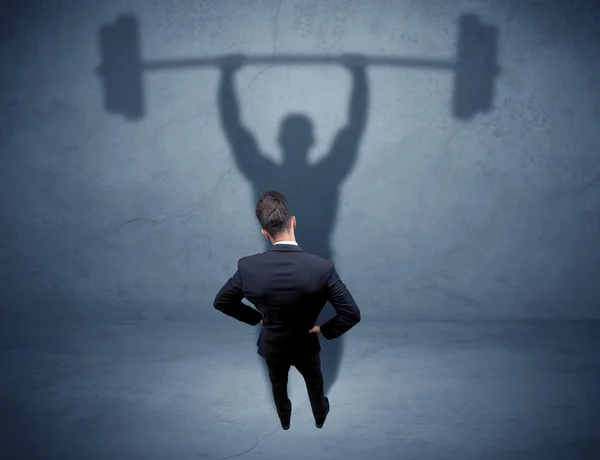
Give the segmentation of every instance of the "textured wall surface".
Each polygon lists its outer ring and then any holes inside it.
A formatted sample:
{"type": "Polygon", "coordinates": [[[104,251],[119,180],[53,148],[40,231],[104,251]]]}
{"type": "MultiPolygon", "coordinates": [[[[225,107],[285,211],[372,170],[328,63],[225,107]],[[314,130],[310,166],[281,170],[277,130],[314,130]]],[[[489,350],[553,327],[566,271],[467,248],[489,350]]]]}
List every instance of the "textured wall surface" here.
{"type": "Polygon", "coordinates": [[[4,312],[73,309],[101,310],[108,315],[139,304],[145,315],[210,311],[213,295],[234,270],[238,258],[265,248],[252,210],[258,193],[274,186],[290,189],[306,245],[328,245],[341,274],[363,310],[363,320],[390,318],[600,318],[600,113],[598,12],[591,1],[324,1],[90,1],[16,2],[3,8],[0,30],[1,71],[0,76],[0,288],[4,312]],[[367,70],[365,125],[356,145],[356,159],[342,159],[345,170],[292,167],[285,163],[278,137],[282,120],[291,113],[312,125],[315,143],[308,156],[311,165],[327,158],[339,130],[352,118],[348,110],[352,85],[351,74],[341,66],[254,65],[241,68],[234,78],[241,119],[268,160],[279,169],[269,177],[265,168],[244,169],[230,147],[219,116],[217,68],[149,72],[144,75],[145,107],[143,118],[135,122],[105,111],[98,74],[100,29],[125,12],[136,16],[144,59],[171,59],[235,53],[257,54],[286,53],[320,54],[344,52],[453,59],[456,53],[458,17],[471,12],[498,30],[498,61],[503,71],[496,81],[493,109],[468,121],[452,116],[453,72],[447,71],[372,67],[367,70]]]}

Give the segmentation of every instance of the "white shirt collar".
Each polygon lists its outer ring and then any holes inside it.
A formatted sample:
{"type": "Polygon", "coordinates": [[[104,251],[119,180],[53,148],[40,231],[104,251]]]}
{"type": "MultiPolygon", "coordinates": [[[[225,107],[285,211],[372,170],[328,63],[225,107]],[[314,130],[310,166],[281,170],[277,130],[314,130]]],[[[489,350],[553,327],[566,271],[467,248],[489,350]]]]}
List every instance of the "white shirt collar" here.
{"type": "Polygon", "coordinates": [[[293,241],[277,241],[279,242],[275,242],[274,245],[281,244],[285,244],[298,246],[297,242],[293,241]]]}

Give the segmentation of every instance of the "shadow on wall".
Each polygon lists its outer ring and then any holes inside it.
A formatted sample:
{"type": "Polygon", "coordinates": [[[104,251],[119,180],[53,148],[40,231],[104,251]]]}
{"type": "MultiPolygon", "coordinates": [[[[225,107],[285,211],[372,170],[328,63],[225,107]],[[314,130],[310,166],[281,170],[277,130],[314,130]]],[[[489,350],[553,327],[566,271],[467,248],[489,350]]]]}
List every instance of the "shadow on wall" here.
{"type": "MultiPolygon", "coordinates": [[[[352,77],[352,86],[347,123],[337,135],[328,154],[315,164],[307,163],[310,150],[314,145],[313,125],[310,118],[302,114],[289,114],[282,122],[277,141],[284,153],[282,164],[277,164],[261,153],[256,141],[250,132],[242,125],[234,81],[235,72],[245,63],[261,63],[259,59],[240,55],[217,58],[142,62],[138,22],[134,15],[122,16],[112,25],[102,27],[99,34],[102,62],[100,69],[103,83],[105,109],[110,112],[117,112],[132,120],[141,119],[145,111],[142,77],[144,72],[150,70],[219,66],[221,71],[218,99],[221,124],[239,169],[252,185],[255,204],[266,190],[278,190],[288,197],[298,222],[296,233],[299,244],[304,250],[326,258],[333,258],[332,239],[339,201],[340,187],[355,165],[360,143],[367,121],[369,92],[365,68],[372,65],[423,68],[427,70],[450,70],[454,72],[454,86],[452,112],[457,119],[469,120],[477,113],[491,110],[494,93],[493,84],[497,72],[496,61],[498,36],[496,27],[483,25],[477,16],[469,14],[460,17],[456,61],[378,57],[323,58],[316,56],[270,56],[270,61],[291,64],[344,64],[352,77]]],[[[344,337],[330,341],[321,338],[322,349],[321,358],[326,391],[330,390],[337,377],[343,353],[344,337]]],[[[320,325],[336,313],[328,303],[316,323],[320,325]]]]}

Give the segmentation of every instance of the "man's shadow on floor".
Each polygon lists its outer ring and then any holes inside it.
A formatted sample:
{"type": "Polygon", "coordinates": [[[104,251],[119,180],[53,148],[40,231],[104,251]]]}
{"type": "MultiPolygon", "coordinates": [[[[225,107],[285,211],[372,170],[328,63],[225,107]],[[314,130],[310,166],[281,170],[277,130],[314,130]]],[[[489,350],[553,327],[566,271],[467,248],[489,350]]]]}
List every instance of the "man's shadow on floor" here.
{"type": "MultiPolygon", "coordinates": [[[[253,186],[254,204],[260,199],[264,192],[274,190],[281,192],[287,197],[297,221],[296,238],[301,249],[328,259],[333,259],[332,237],[340,200],[340,187],[355,165],[362,136],[366,127],[369,95],[365,65],[360,56],[349,56],[345,66],[352,79],[352,85],[346,123],[337,134],[328,154],[316,163],[309,163],[308,156],[315,143],[313,124],[310,118],[302,114],[288,114],[281,123],[278,142],[283,152],[283,161],[277,164],[261,153],[256,141],[242,122],[234,81],[235,72],[242,66],[243,56],[232,56],[221,65],[221,76],[218,94],[218,103],[221,125],[238,168],[253,186]]],[[[321,361],[325,392],[329,392],[337,378],[343,354],[345,336],[330,341],[320,336],[321,350],[321,361]]],[[[321,325],[337,313],[328,302],[317,319],[317,325],[321,325]]],[[[264,364],[265,378],[269,383],[268,371],[264,364]]],[[[343,271],[336,267],[343,280],[343,271]]],[[[260,331],[257,327],[257,339],[260,331]]],[[[268,250],[270,242],[266,241],[268,250]]]]}

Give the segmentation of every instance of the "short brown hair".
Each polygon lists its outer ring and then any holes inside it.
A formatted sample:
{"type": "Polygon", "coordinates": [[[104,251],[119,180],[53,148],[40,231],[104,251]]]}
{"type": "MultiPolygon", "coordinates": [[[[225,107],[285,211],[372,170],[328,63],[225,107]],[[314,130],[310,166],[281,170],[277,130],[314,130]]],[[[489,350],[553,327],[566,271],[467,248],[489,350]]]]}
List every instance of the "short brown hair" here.
{"type": "Polygon", "coordinates": [[[292,216],[289,204],[286,198],[282,193],[275,191],[269,191],[264,193],[262,197],[257,203],[255,215],[261,226],[270,236],[274,238],[289,228],[292,216]]]}

